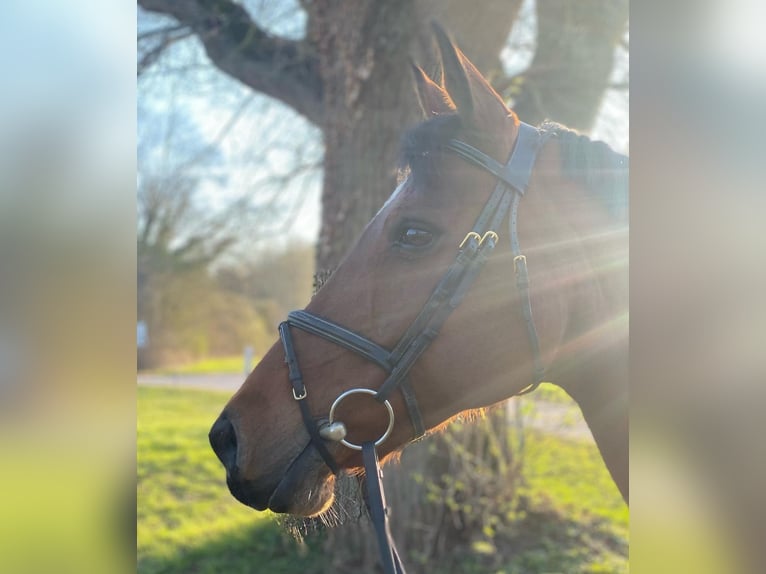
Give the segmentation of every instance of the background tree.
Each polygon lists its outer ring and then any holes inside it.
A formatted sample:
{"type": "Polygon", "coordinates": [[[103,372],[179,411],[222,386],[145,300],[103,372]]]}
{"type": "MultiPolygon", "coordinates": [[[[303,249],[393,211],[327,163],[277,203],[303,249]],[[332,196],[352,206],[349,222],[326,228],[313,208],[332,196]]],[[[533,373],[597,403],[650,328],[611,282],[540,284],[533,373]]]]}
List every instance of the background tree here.
{"type": "Polygon", "coordinates": [[[148,329],[148,344],[138,352],[138,368],[148,368],[166,364],[174,364],[209,355],[240,354],[244,346],[267,339],[267,325],[258,309],[245,294],[226,290],[212,273],[214,264],[221,264],[223,257],[240,238],[239,231],[244,222],[259,216],[249,197],[237,198],[216,209],[201,197],[202,188],[210,184],[226,185],[221,155],[216,144],[205,139],[191,120],[181,109],[173,107],[170,113],[159,115],[139,106],[139,129],[137,199],[137,313],[148,329]]]}

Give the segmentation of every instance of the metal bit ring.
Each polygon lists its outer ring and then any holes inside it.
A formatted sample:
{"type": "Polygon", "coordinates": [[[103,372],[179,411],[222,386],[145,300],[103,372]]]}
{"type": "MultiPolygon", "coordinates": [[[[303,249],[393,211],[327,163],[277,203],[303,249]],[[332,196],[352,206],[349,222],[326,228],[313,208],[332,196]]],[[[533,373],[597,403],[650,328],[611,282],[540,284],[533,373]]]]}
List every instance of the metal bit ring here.
{"type": "MultiPolygon", "coordinates": [[[[376,396],[377,392],[373,390],[364,388],[357,388],[345,391],[336,398],[332,405],[328,416],[330,425],[334,422],[334,415],[336,409],[342,400],[353,394],[364,394],[376,396]]],[[[395,418],[393,408],[388,400],[384,400],[382,403],[388,411],[389,417],[389,423],[387,428],[381,437],[375,441],[374,446],[379,446],[389,437],[393,429],[395,418]]],[[[361,451],[363,446],[349,442],[344,438],[338,442],[351,449],[361,451]]]]}

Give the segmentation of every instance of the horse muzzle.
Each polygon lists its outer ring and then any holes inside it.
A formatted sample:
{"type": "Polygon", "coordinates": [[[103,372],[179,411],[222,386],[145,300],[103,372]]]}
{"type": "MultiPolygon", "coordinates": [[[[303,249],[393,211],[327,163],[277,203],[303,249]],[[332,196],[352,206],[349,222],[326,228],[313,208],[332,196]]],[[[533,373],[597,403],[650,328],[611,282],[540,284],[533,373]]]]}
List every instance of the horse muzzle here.
{"type": "Polygon", "coordinates": [[[226,483],[232,495],[240,502],[259,511],[268,509],[276,513],[286,513],[304,516],[311,516],[321,513],[332,503],[334,480],[325,468],[323,461],[309,442],[303,450],[294,457],[281,472],[273,472],[255,479],[247,479],[242,476],[242,470],[238,464],[238,441],[236,429],[224,412],[211,427],[209,438],[212,448],[226,470],[226,483]]]}

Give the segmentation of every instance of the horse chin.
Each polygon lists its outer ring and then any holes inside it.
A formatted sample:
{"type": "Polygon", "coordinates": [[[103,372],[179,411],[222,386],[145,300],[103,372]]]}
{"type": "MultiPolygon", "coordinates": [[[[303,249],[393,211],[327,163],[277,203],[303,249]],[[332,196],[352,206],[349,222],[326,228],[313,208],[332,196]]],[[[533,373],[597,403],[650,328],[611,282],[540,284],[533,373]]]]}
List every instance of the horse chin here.
{"type": "Polygon", "coordinates": [[[306,517],[311,517],[321,514],[331,506],[334,500],[334,488],[335,478],[329,471],[315,449],[308,445],[291,464],[269,499],[267,508],[276,513],[283,513],[306,517]]]}

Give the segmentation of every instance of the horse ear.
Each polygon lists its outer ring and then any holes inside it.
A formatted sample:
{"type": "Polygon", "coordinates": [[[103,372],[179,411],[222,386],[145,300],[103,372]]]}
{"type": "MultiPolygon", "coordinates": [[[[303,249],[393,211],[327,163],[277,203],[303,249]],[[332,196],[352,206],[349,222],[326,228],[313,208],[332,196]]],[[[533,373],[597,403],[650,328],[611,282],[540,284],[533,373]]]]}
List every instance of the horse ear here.
{"type": "Polygon", "coordinates": [[[423,111],[427,117],[443,114],[454,113],[456,108],[448,93],[431,79],[422,68],[413,63],[412,67],[416,82],[418,98],[423,111]]]}
{"type": "Polygon", "coordinates": [[[493,124],[498,118],[503,118],[513,114],[499,95],[469,59],[454,44],[441,26],[434,22],[432,24],[442,57],[446,84],[450,96],[454,101],[461,116],[471,121],[483,120],[493,124]]]}
{"type": "Polygon", "coordinates": [[[437,42],[441,56],[443,67],[443,82],[460,115],[464,117],[471,117],[473,113],[473,97],[469,80],[462,62],[461,55],[458,50],[445,31],[438,23],[432,21],[432,26],[437,42]]]}

